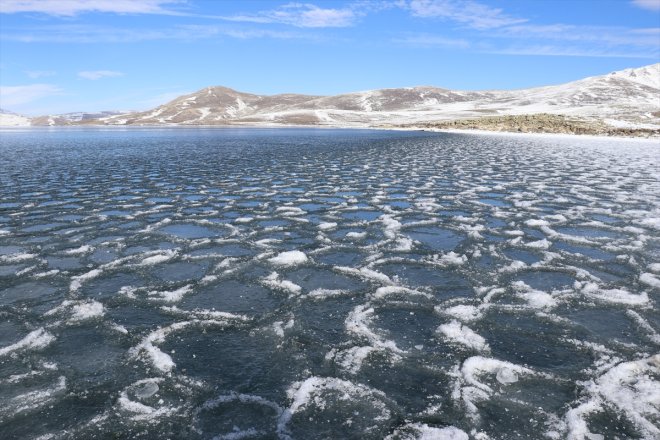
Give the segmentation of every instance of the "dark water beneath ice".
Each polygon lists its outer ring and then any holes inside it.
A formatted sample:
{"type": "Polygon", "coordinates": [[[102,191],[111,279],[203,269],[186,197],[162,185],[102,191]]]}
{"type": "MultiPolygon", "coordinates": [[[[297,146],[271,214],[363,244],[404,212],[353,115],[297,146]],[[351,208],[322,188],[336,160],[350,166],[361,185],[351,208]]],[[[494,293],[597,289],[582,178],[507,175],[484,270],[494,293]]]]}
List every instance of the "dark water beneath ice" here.
{"type": "Polygon", "coordinates": [[[330,438],[379,439],[589,439],[660,438],[660,316],[657,305],[660,282],[660,147],[656,141],[638,141],[334,130],[137,129],[129,130],[6,130],[0,132],[0,439],[330,438]]]}

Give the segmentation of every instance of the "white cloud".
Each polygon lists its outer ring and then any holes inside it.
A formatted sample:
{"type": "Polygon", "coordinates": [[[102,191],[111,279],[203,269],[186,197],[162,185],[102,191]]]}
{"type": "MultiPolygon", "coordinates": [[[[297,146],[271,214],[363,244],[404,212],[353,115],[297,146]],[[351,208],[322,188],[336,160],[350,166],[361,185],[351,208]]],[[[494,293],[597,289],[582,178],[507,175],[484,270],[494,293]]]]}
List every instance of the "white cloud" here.
{"type": "Polygon", "coordinates": [[[117,77],[125,75],[122,72],[106,70],[98,70],[96,71],[84,71],[78,72],[78,77],[85,79],[92,80],[97,80],[102,78],[111,77],[117,77]]]}
{"type": "MultiPolygon", "coordinates": [[[[620,26],[597,26],[556,23],[552,24],[535,24],[523,18],[512,17],[502,11],[470,0],[412,0],[402,6],[409,9],[412,15],[422,18],[440,18],[453,21],[474,30],[464,45],[442,36],[420,35],[393,41],[423,47],[463,47],[478,52],[499,54],[586,57],[639,58],[652,59],[660,56],[660,47],[658,43],[659,28],[641,28],[637,29],[620,26]]],[[[640,0],[651,4],[651,0],[640,0]]],[[[660,0],[652,0],[658,4],[660,0]]]]}
{"type": "Polygon", "coordinates": [[[36,79],[44,77],[47,77],[56,75],[56,71],[25,71],[25,73],[29,78],[36,79]]]}
{"type": "Polygon", "coordinates": [[[582,47],[573,47],[565,45],[558,46],[550,45],[532,45],[528,46],[517,46],[501,49],[486,51],[489,53],[505,55],[542,56],[548,56],[600,58],[624,58],[647,59],[653,59],[657,58],[657,54],[655,55],[640,51],[630,51],[611,49],[605,49],[582,47]]]}
{"type": "Polygon", "coordinates": [[[490,35],[494,37],[510,38],[524,41],[528,43],[533,40],[547,42],[554,41],[569,42],[582,45],[585,51],[595,51],[601,53],[624,53],[632,49],[637,53],[641,51],[646,51],[647,55],[658,54],[658,29],[653,28],[639,29],[630,29],[622,27],[592,26],[584,26],[560,24],[546,25],[536,25],[526,24],[499,29],[490,35]]]}
{"type": "Polygon", "coordinates": [[[0,3],[0,13],[10,14],[11,13],[42,13],[57,16],[74,16],[81,13],[96,12],[116,13],[125,14],[156,14],[177,15],[176,12],[163,8],[164,5],[181,3],[181,0],[3,0],[0,3]]]}
{"type": "Polygon", "coordinates": [[[501,9],[495,8],[470,0],[413,0],[407,5],[413,16],[424,18],[439,18],[451,20],[471,28],[479,30],[486,30],[525,22],[528,20],[510,16],[504,13],[501,9]]]}
{"type": "Polygon", "coordinates": [[[273,10],[265,11],[261,11],[253,15],[240,15],[225,17],[221,18],[231,21],[249,22],[258,23],[278,23],[290,25],[298,27],[315,28],[334,27],[348,27],[353,25],[362,14],[349,7],[339,9],[329,8],[322,8],[312,4],[306,3],[290,3],[273,10]]]}
{"type": "Polygon", "coordinates": [[[298,32],[269,30],[270,29],[243,29],[217,25],[181,25],[166,29],[151,29],[145,28],[135,29],[75,24],[59,24],[55,25],[22,28],[16,31],[1,33],[0,39],[25,43],[131,43],[143,41],[171,40],[190,41],[205,39],[226,37],[240,39],[260,38],[313,40],[317,38],[307,33],[303,34],[298,32]]]}
{"type": "Polygon", "coordinates": [[[630,29],[621,27],[581,26],[561,24],[545,25],[523,24],[489,31],[468,39],[455,39],[433,34],[417,34],[391,40],[393,42],[421,48],[444,48],[465,49],[475,52],[506,55],[537,56],[594,57],[653,59],[660,58],[660,47],[657,43],[660,29],[654,28],[630,29]]]}
{"type": "Polygon", "coordinates": [[[61,94],[62,89],[54,85],[48,84],[30,84],[32,85],[12,86],[0,86],[0,106],[6,109],[10,109],[16,106],[32,102],[47,97],[61,94]]]}
{"type": "Polygon", "coordinates": [[[640,28],[631,30],[630,32],[634,34],[643,35],[653,35],[660,36],[660,27],[658,28],[640,28]]]}
{"type": "Polygon", "coordinates": [[[660,0],[632,0],[632,4],[636,6],[644,9],[656,11],[660,11],[660,0]]]}
{"type": "Polygon", "coordinates": [[[181,25],[174,32],[179,35],[182,39],[191,39],[209,38],[215,36],[221,36],[239,39],[269,38],[278,39],[286,39],[303,38],[309,40],[315,38],[310,35],[303,35],[296,33],[263,29],[246,29],[230,28],[225,26],[209,25],[181,25]]]}
{"type": "Polygon", "coordinates": [[[435,48],[435,47],[456,48],[466,49],[470,47],[470,43],[466,40],[462,39],[456,39],[448,38],[443,36],[427,34],[420,34],[392,40],[395,43],[400,43],[413,46],[435,48]]]}

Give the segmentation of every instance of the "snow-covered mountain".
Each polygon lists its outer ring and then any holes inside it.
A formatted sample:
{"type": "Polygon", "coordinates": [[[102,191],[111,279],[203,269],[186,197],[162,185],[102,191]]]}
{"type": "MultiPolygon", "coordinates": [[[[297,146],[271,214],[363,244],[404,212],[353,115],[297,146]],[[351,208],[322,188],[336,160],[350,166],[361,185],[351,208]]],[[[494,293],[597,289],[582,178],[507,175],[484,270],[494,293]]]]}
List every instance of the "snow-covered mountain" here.
{"type": "Polygon", "coordinates": [[[69,125],[89,121],[95,121],[99,119],[125,113],[120,111],[101,111],[99,112],[74,112],[70,113],[41,116],[35,117],[31,119],[31,125],[36,126],[48,126],[69,125]]]}
{"type": "Polygon", "coordinates": [[[633,128],[660,129],[660,63],[639,68],[628,69],[559,85],[517,90],[457,91],[428,86],[375,90],[331,96],[316,96],[293,94],[284,94],[267,96],[240,92],[224,87],[209,87],[173,100],[152,110],[117,114],[75,114],[32,118],[32,125],[104,124],[109,125],[308,125],[331,126],[400,126],[463,119],[472,119],[488,116],[551,114],[597,121],[617,128],[633,128]]]}
{"type": "Polygon", "coordinates": [[[12,127],[29,126],[31,121],[28,117],[4,110],[0,108],[0,126],[12,127]]]}
{"type": "Polygon", "coordinates": [[[375,90],[331,96],[312,96],[291,94],[267,96],[244,93],[223,87],[209,87],[189,95],[183,96],[149,111],[131,113],[102,118],[99,122],[110,125],[127,125],[176,124],[181,125],[286,124],[342,126],[369,126],[398,125],[487,116],[533,114],[546,113],[597,119],[621,127],[660,127],[660,63],[640,68],[628,69],[560,85],[509,91],[455,91],[427,86],[419,87],[375,90]]]}
{"type": "Polygon", "coordinates": [[[212,125],[228,123],[232,121],[243,121],[257,114],[282,112],[318,97],[305,95],[287,94],[268,96],[263,96],[240,92],[224,87],[208,87],[192,94],[179,97],[168,103],[149,111],[123,114],[101,119],[107,124],[179,124],[212,125]]]}
{"type": "Polygon", "coordinates": [[[114,111],[88,112],[77,112],[71,113],[50,115],[31,117],[21,115],[8,111],[0,109],[0,127],[37,126],[50,126],[69,125],[89,121],[96,121],[101,118],[104,118],[119,114],[122,114],[126,112],[114,111]]]}

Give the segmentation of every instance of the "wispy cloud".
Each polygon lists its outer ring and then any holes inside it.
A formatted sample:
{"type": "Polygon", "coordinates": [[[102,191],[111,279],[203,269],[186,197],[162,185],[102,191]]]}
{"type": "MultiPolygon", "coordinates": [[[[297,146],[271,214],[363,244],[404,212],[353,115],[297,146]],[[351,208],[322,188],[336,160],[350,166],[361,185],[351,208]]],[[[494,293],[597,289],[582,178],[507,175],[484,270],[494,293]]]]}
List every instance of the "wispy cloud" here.
{"type": "MultiPolygon", "coordinates": [[[[423,34],[393,40],[393,42],[404,43],[419,47],[467,49],[478,52],[498,54],[523,55],[638,58],[651,59],[660,57],[659,28],[632,29],[621,26],[595,26],[566,24],[562,23],[546,24],[534,23],[525,18],[514,17],[501,10],[470,0],[413,0],[402,5],[414,16],[421,18],[441,18],[469,28],[460,41],[438,35],[423,34]]],[[[655,4],[660,0],[638,0],[642,3],[655,4]]]]}
{"type": "Polygon", "coordinates": [[[3,0],[0,4],[0,13],[8,14],[17,13],[41,13],[56,16],[74,16],[83,13],[97,12],[127,14],[147,14],[180,15],[177,11],[168,9],[164,6],[186,3],[181,0],[3,0]]]}
{"type": "MultiPolygon", "coordinates": [[[[631,29],[623,27],[591,26],[568,25],[564,24],[540,25],[525,24],[499,29],[493,33],[491,37],[511,40],[515,48],[503,49],[511,54],[530,55],[601,57],[636,58],[652,59],[660,56],[660,44],[658,44],[658,29],[653,28],[639,29],[631,29]]],[[[504,53],[502,50],[495,53],[504,53]]]]}
{"type": "Polygon", "coordinates": [[[78,43],[82,44],[105,43],[134,43],[144,41],[166,40],[193,41],[204,39],[224,37],[240,39],[261,38],[284,39],[300,39],[313,40],[317,38],[307,33],[303,34],[296,32],[257,28],[239,28],[222,25],[181,25],[166,29],[152,29],[144,28],[138,29],[72,24],[63,24],[45,26],[25,27],[13,29],[5,27],[0,30],[0,39],[25,43],[78,43]]]}
{"type": "Polygon", "coordinates": [[[195,39],[208,38],[216,36],[223,37],[228,37],[238,39],[273,38],[274,39],[290,39],[303,38],[309,40],[315,39],[315,37],[309,34],[302,35],[300,33],[288,31],[279,31],[270,29],[256,28],[235,28],[219,25],[182,25],[177,28],[176,32],[180,37],[184,37],[188,39],[195,39]]]}
{"type": "Polygon", "coordinates": [[[438,35],[426,34],[422,34],[418,35],[414,35],[393,39],[392,42],[402,44],[418,47],[438,48],[436,47],[453,48],[466,49],[470,47],[470,43],[464,39],[454,39],[438,35]]]}
{"type": "Polygon", "coordinates": [[[660,36],[660,27],[656,28],[641,28],[631,29],[630,32],[631,34],[646,35],[651,35],[660,36]]]}
{"type": "Polygon", "coordinates": [[[632,0],[632,4],[640,8],[641,8],[654,11],[660,11],[660,0],[632,0]]]}
{"type": "Polygon", "coordinates": [[[407,5],[413,16],[424,18],[439,18],[453,21],[470,28],[481,30],[491,29],[526,22],[526,19],[514,17],[504,13],[501,9],[488,6],[474,1],[464,0],[412,0],[407,5]]]}
{"type": "Polygon", "coordinates": [[[423,48],[463,49],[483,53],[506,55],[539,56],[596,57],[654,59],[660,58],[660,46],[657,42],[660,35],[660,29],[651,28],[645,29],[629,29],[616,27],[599,27],[556,24],[543,26],[527,25],[509,27],[474,35],[469,39],[451,39],[442,35],[422,34],[393,39],[392,42],[423,48]]]}
{"type": "Polygon", "coordinates": [[[123,73],[118,71],[104,70],[98,70],[94,71],[84,71],[78,72],[78,77],[85,79],[92,80],[98,80],[103,78],[112,77],[119,77],[124,75],[123,73]]]}
{"type": "Polygon", "coordinates": [[[62,89],[52,84],[29,84],[31,85],[11,86],[0,86],[0,101],[4,107],[11,109],[14,107],[24,104],[33,102],[46,97],[58,95],[62,93],[62,89]]]}
{"type": "Polygon", "coordinates": [[[53,76],[56,75],[56,71],[34,71],[30,70],[32,71],[25,71],[25,73],[29,78],[34,79],[53,76]]]}
{"type": "Polygon", "coordinates": [[[488,53],[504,55],[546,56],[577,57],[606,58],[625,58],[648,59],[656,59],[657,55],[650,54],[646,52],[636,51],[630,51],[611,49],[602,49],[582,47],[577,47],[549,45],[519,45],[500,49],[495,49],[488,51],[488,53]]]}
{"type": "Polygon", "coordinates": [[[277,23],[306,28],[347,27],[354,25],[358,19],[363,13],[350,6],[338,9],[332,8],[324,8],[308,3],[289,3],[276,9],[263,11],[253,14],[248,14],[220,17],[219,18],[231,21],[259,23],[277,23]]]}
{"type": "Polygon", "coordinates": [[[507,37],[525,39],[538,39],[558,41],[569,41],[589,43],[600,43],[612,46],[619,46],[656,47],[660,46],[657,37],[658,28],[630,29],[625,27],[572,25],[563,24],[541,25],[525,24],[500,29],[491,35],[498,37],[507,37]]]}

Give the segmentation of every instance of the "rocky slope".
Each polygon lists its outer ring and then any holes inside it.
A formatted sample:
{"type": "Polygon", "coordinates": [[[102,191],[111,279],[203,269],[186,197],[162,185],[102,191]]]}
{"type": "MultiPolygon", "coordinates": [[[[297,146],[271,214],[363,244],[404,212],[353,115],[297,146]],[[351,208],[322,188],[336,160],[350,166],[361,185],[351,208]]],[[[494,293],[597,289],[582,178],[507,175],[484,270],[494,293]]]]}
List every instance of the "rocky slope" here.
{"type": "Polygon", "coordinates": [[[405,128],[429,130],[482,130],[502,132],[572,134],[609,136],[644,137],[651,137],[660,136],[660,126],[654,127],[641,126],[635,127],[628,126],[616,127],[598,120],[561,115],[545,114],[536,114],[532,115],[518,115],[488,116],[479,118],[432,122],[403,126],[398,128],[405,128]]]}

